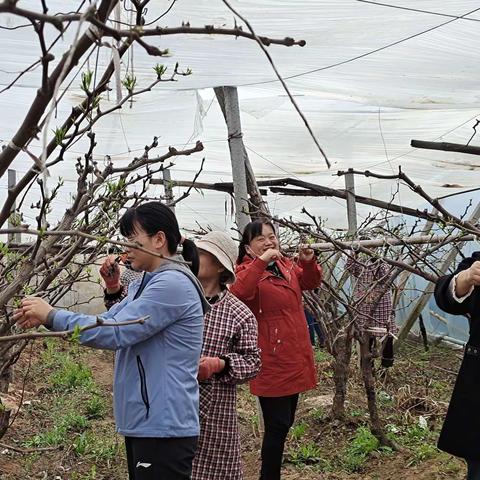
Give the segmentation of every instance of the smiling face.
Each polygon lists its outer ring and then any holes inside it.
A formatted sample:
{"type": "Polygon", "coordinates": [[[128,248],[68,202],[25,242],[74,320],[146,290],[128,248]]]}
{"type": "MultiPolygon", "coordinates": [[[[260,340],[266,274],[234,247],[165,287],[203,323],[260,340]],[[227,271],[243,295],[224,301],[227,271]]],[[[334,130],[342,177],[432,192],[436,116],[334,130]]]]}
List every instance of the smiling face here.
{"type": "Polygon", "coordinates": [[[253,238],[249,243],[249,247],[256,256],[260,256],[269,249],[279,249],[279,243],[274,231],[270,225],[263,224],[261,234],[253,238]]]}
{"type": "MultiPolygon", "coordinates": [[[[148,234],[138,225],[135,226],[135,232],[126,240],[131,243],[137,243],[144,248],[159,254],[168,255],[168,251],[166,238],[164,232],[160,231],[153,235],[148,234]]],[[[133,269],[140,271],[154,271],[162,262],[161,258],[138,249],[134,248],[126,248],[127,257],[127,261],[129,261],[133,269]]]]}

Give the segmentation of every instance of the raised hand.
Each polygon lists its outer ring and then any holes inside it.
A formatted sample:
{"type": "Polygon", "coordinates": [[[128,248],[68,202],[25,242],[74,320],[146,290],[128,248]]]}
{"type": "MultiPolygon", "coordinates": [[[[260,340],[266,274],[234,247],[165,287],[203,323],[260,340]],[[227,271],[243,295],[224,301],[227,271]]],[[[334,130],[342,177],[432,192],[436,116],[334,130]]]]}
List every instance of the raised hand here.
{"type": "Polygon", "coordinates": [[[299,256],[299,260],[302,261],[311,261],[314,257],[314,250],[310,248],[306,247],[300,250],[299,256]]]}
{"type": "Polygon", "coordinates": [[[114,256],[110,256],[105,259],[100,269],[100,274],[105,283],[106,288],[108,293],[114,293],[119,291],[121,287],[120,280],[120,271],[118,263],[114,256]]]}
{"type": "Polygon", "coordinates": [[[480,261],[475,261],[465,272],[465,279],[470,286],[476,286],[480,285],[480,261]]]}
{"type": "Polygon", "coordinates": [[[480,285],[480,261],[475,261],[469,268],[461,272],[457,277],[456,281],[455,292],[457,296],[461,297],[467,294],[473,286],[477,286],[480,285]]]}
{"type": "Polygon", "coordinates": [[[269,249],[264,252],[263,253],[259,258],[267,263],[280,259],[282,256],[279,250],[277,249],[269,249]]]}

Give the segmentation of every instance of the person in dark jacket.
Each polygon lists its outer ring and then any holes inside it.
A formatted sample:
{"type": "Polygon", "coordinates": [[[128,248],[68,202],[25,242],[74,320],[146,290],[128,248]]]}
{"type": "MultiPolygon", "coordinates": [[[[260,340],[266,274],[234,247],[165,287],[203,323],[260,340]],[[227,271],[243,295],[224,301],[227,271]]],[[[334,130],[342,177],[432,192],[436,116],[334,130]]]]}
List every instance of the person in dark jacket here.
{"type": "Polygon", "coordinates": [[[480,252],[475,252],[471,257],[463,260],[459,265],[455,273],[441,277],[436,284],[435,297],[438,306],[447,313],[458,315],[466,315],[469,321],[470,331],[469,339],[465,347],[464,355],[454,388],[449,406],[439,439],[438,446],[441,450],[465,459],[468,467],[467,480],[480,480],[480,252]]]}
{"type": "Polygon", "coordinates": [[[236,279],[231,288],[231,292],[241,300],[251,309],[258,321],[258,340],[261,351],[262,367],[260,373],[250,384],[252,394],[258,396],[263,415],[265,430],[262,446],[261,480],[280,480],[282,458],[285,440],[294,421],[299,394],[315,388],[317,381],[312,348],[310,343],[307,324],[302,303],[302,290],[312,290],[320,286],[322,273],[311,248],[302,249],[295,261],[282,255],[273,225],[268,221],[256,220],[245,227],[239,250],[239,257],[237,261],[236,279]]]}
{"type": "MultiPolygon", "coordinates": [[[[115,418],[118,430],[125,438],[129,476],[129,480],[189,480],[200,431],[199,420],[199,389],[197,377],[203,334],[203,316],[210,308],[204,296],[202,287],[190,269],[175,254],[181,237],[176,217],[169,208],[159,202],[149,202],[128,210],[120,220],[120,231],[125,238],[147,250],[127,248],[128,258],[134,268],[145,272],[141,279],[132,283],[125,298],[100,317],[106,325],[81,331],[79,341],[84,345],[116,351],[114,381],[114,402],[115,418]],[[149,317],[142,323],[128,323],[142,317],[149,317]]],[[[41,298],[26,298],[13,316],[21,328],[29,328],[45,325],[56,332],[96,325],[97,317],[63,310],[56,310],[41,298]]],[[[192,268],[198,272],[198,252],[193,242],[183,241],[183,257],[192,264],[192,268]]]]}

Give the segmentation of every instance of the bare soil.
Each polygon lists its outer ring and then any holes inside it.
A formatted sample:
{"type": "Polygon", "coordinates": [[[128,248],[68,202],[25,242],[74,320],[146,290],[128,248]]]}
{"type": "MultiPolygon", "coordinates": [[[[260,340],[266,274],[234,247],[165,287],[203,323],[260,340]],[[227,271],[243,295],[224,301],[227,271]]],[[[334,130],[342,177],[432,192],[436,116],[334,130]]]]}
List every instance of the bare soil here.
{"type": "MultiPolygon", "coordinates": [[[[356,469],[351,469],[349,449],[360,428],[368,425],[368,415],[360,375],[352,361],[352,374],[349,385],[346,421],[342,422],[328,420],[333,388],[331,358],[323,352],[316,352],[319,384],[318,389],[303,395],[298,410],[295,429],[298,433],[290,436],[286,446],[283,478],[287,480],[348,480],[396,480],[400,477],[404,480],[464,480],[465,468],[462,461],[436,450],[435,443],[446,410],[460,360],[460,352],[439,346],[432,346],[427,354],[419,344],[410,342],[397,357],[393,368],[388,371],[386,377],[377,377],[380,412],[392,436],[401,447],[401,451],[384,451],[377,449],[368,453],[356,469]],[[318,448],[319,455],[302,455],[302,446],[312,444],[318,448]]],[[[52,391],[51,381],[52,367],[46,369],[44,363],[45,343],[39,342],[27,349],[18,362],[10,392],[1,398],[15,413],[12,426],[0,441],[0,480],[50,479],[55,480],[86,480],[127,479],[122,438],[116,435],[112,415],[112,389],[113,357],[111,353],[84,349],[74,357],[90,366],[106,412],[101,418],[92,418],[85,430],[69,431],[59,445],[36,450],[31,444],[34,436],[53,429],[58,416],[57,405],[79,405],[90,398],[82,391],[52,391]],[[92,439],[83,453],[78,451],[78,442],[82,435],[92,439]],[[96,451],[99,442],[110,442],[105,449],[96,451]],[[8,446],[21,450],[33,449],[31,453],[12,451],[8,446]]],[[[258,480],[261,437],[258,428],[258,414],[255,399],[248,392],[248,386],[241,386],[238,405],[246,480],[258,480]]],[[[69,352],[69,344],[59,343],[59,349],[69,352]]]]}

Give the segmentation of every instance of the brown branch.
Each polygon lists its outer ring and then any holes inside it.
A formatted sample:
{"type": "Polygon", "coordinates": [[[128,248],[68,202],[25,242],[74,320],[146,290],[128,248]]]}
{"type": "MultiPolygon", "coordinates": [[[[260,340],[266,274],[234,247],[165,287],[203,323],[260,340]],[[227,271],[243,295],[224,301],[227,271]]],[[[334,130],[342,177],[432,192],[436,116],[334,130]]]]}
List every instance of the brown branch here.
{"type": "Polygon", "coordinates": [[[54,237],[77,236],[96,241],[100,243],[105,243],[140,250],[153,256],[176,263],[185,264],[190,264],[187,262],[167,257],[162,254],[148,250],[137,243],[117,241],[103,237],[101,237],[75,230],[63,230],[43,231],[31,229],[17,228],[11,228],[9,229],[0,229],[0,234],[6,234],[19,233],[41,237],[47,237],[52,236],[54,237]]]}
{"type": "MultiPolygon", "coordinates": [[[[0,4],[0,13],[7,13],[29,19],[31,22],[38,21],[51,24],[61,32],[64,32],[64,27],[63,23],[66,22],[79,21],[83,15],[78,14],[58,15],[50,15],[39,13],[37,12],[16,7],[12,1],[5,1],[0,4]]],[[[89,9],[93,14],[94,8],[90,7],[89,9]]]]}
{"type": "Polygon", "coordinates": [[[112,168],[110,173],[116,173],[121,172],[123,173],[132,171],[140,167],[150,164],[155,163],[159,163],[163,162],[168,159],[179,155],[186,156],[202,151],[204,148],[203,144],[199,141],[197,141],[195,146],[190,149],[178,150],[173,147],[169,147],[169,152],[161,156],[151,159],[147,158],[143,158],[135,159],[130,166],[124,167],[112,168]]]}
{"type": "Polygon", "coordinates": [[[163,36],[184,34],[201,35],[216,35],[240,37],[246,38],[252,40],[259,40],[262,45],[269,46],[275,44],[289,47],[298,45],[302,47],[306,45],[305,40],[298,40],[288,37],[281,39],[276,39],[263,36],[258,36],[253,33],[246,32],[240,27],[230,28],[232,29],[216,27],[212,25],[206,25],[203,27],[194,27],[186,26],[167,28],[169,27],[158,27],[150,29],[141,29],[117,30],[99,22],[94,19],[88,19],[90,21],[103,30],[104,36],[110,36],[118,40],[122,38],[131,38],[134,40],[141,37],[163,36]]]}
{"type": "MultiPolygon", "coordinates": [[[[372,240],[365,240],[343,241],[342,245],[344,249],[349,249],[355,251],[360,246],[366,248],[374,248],[388,246],[402,246],[409,245],[432,244],[441,243],[443,247],[447,243],[471,241],[476,241],[479,239],[474,235],[464,235],[460,234],[455,236],[450,235],[438,236],[430,235],[416,236],[412,236],[404,238],[396,237],[384,238],[372,240]]],[[[303,247],[323,251],[335,250],[335,245],[331,242],[325,242],[321,243],[315,243],[302,245],[303,247]]]]}
{"type": "MultiPolygon", "coordinates": [[[[61,74],[65,78],[71,71],[81,58],[94,42],[92,31],[89,29],[78,41],[70,50],[66,52],[49,77],[48,81],[49,87],[49,94],[45,94],[43,90],[37,92],[36,96],[24,118],[23,122],[14,135],[12,139],[0,153],[0,178],[4,175],[8,168],[20,152],[25,146],[38,132],[38,125],[48,105],[52,99],[54,87],[61,74]]],[[[98,18],[102,21],[106,20],[111,11],[119,0],[102,0],[98,10],[98,18]]]]}
{"type": "MultiPolygon", "coordinates": [[[[414,183],[399,167],[399,171],[398,175],[381,175],[368,171],[359,171],[351,169],[348,172],[367,177],[370,177],[382,179],[398,179],[404,182],[411,190],[419,195],[437,210],[442,216],[435,215],[436,218],[428,218],[429,220],[445,222],[448,222],[467,231],[476,235],[480,235],[480,229],[475,226],[471,222],[465,221],[454,215],[443,207],[438,199],[434,198],[427,194],[425,190],[419,185],[414,183]]],[[[347,174],[347,172],[340,171],[336,174],[341,175],[347,174]]]]}
{"type": "Polygon", "coordinates": [[[143,324],[151,317],[147,316],[139,317],[138,319],[119,322],[110,322],[104,321],[101,317],[97,316],[96,319],[96,323],[84,326],[77,329],[71,329],[66,331],[44,332],[36,332],[12,335],[4,336],[0,336],[0,342],[15,342],[28,339],[29,340],[33,339],[54,337],[67,338],[72,336],[77,333],[80,334],[89,330],[101,327],[119,327],[136,324],[143,324]]]}
{"type": "Polygon", "coordinates": [[[195,185],[196,180],[200,175],[203,170],[204,162],[205,162],[205,158],[203,158],[199,169],[196,173],[193,180],[191,185],[187,190],[187,191],[182,194],[179,198],[169,204],[172,207],[176,205],[181,201],[189,196],[192,189],[193,188],[195,188],[196,184],[195,185]]]}
{"type": "Polygon", "coordinates": [[[2,443],[0,443],[0,448],[6,449],[17,453],[26,455],[29,454],[40,452],[53,451],[57,450],[60,448],[59,446],[55,447],[47,447],[31,448],[25,449],[17,447],[2,443]]]}

